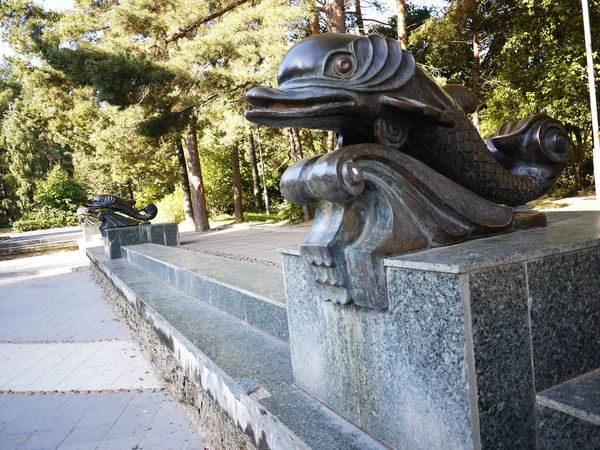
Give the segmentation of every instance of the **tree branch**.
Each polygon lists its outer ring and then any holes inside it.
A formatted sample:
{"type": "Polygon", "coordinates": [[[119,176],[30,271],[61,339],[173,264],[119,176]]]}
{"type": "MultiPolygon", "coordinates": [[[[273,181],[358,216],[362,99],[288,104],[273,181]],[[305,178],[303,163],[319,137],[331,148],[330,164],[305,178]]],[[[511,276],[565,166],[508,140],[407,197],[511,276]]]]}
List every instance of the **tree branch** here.
{"type": "Polygon", "coordinates": [[[248,2],[250,0],[236,0],[236,1],[223,9],[200,18],[194,21],[188,25],[169,36],[165,40],[166,44],[170,43],[184,37],[196,29],[200,26],[217,18],[234,9],[248,2]]]}
{"type": "Polygon", "coordinates": [[[389,23],[385,23],[381,21],[373,19],[367,18],[363,18],[363,21],[375,22],[376,23],[386,26],[390,27],[390,25],[389,23]]]}

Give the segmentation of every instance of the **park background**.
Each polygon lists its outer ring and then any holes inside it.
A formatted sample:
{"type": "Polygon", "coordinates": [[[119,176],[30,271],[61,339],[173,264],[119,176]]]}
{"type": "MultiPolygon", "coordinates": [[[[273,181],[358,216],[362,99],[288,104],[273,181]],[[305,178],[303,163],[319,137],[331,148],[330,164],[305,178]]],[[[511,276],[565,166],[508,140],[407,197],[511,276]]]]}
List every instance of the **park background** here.
{"type": "MultiPolygon", "coordinates": [[[[395,4],[372,1],[234,0],[187,1],[179,0],[79,0],[75,2],[6,0],[1,3],[0,50],[4,54],[0,72],[0,226],[23,231],[76,224],[75,210],[99,193],[111,193],[136,200],[138,208],[154,202],[159,208],[159,220],[193,223],[197,231],[206,230],[210,219],[309,221],[312,210],[293,206],[281,198],[278,186],[283,171],[297,159],[333,149],[334,137],[323,131],[258,127],[245,121],[245,93],[254,86],[276,86],[277,65],[292,44],[314,33],[331,31],[399,37],[395,4]],[[332,20],[332,7],[346,9],[343,22],[332,20]]],[[[562,121],[574,142],[568,166],[550,195],[554,198],[589,193],[593,187],[592,130],[581,4],[580,0],[506,0],[406,1],[408,48],[439,84],[454,83],[466,86],[477,94],[481,103],[473,119],[484,138],[501,125],[542,112],[562,121]]],[[[600,48],[600,2],[590,0],[593,50],[600,48]]]]}

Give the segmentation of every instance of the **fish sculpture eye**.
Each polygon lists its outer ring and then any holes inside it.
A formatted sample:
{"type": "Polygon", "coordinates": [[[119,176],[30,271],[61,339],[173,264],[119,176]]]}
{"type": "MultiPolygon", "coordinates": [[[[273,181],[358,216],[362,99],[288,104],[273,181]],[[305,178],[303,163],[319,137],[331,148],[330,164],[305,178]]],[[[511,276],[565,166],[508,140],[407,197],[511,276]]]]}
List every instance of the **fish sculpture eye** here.
{"type": "Polygon", "coordinates": [[[333,76],[341,78],[345,78],[350,76],[354,74],[356,68],[356,64],[351,54],[347,53],[336,53],[330,57],[325,70],[326,75],[333,76]]]}

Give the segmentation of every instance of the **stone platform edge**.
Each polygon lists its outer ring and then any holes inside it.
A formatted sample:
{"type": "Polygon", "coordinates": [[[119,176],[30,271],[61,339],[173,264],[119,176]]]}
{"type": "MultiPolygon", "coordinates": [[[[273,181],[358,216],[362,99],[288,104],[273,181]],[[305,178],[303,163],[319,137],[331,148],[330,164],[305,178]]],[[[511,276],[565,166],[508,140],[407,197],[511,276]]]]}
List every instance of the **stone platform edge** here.
{"type": "Polygon", "coordinates": [[[145,353],[149,353],[150,359],[163,379],[167,380],[169,392],[179,401],[185,405],[189,416],[210,434],[206,437],[209,448],[230,449],[308,449],[301,439],[281,423],[254,398],[252,393],[248,394],[221,369],[143,300],[106,266],[91,253],[87,252],[95,278],[121,317],[126,321],[145,353]]]}

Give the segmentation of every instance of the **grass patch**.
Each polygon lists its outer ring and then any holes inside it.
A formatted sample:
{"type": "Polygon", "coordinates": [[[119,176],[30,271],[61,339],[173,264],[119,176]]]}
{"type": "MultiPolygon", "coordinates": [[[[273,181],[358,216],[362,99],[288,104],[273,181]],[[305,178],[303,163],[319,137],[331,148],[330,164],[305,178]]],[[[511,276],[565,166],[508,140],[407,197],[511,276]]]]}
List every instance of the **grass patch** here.
{"type": "MultiPolygon", "coordinates": [[[[279,222],[283,219],[277,214],[272,214],[268,215],[265,213],[244,213],[244,223],[274,223],[279,222]]],[[[234,222],[234,216],[229,214],[223,214],[217,216],[211,217],[211,221],[216,222],[234,222]]]]}
{"type": "Polygon", "coordinates": [[[545,198],[540,198],[526,204],[531,209],[537,210],[544,209],[557,209],[566,207],[569,203],[562,203],[555,200],[559,199],[545,198]]]}

